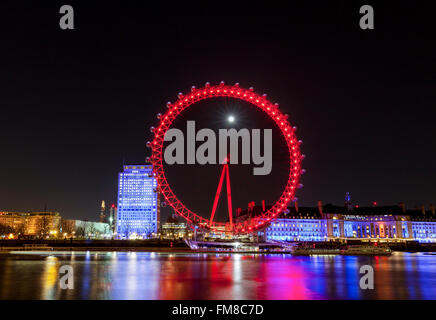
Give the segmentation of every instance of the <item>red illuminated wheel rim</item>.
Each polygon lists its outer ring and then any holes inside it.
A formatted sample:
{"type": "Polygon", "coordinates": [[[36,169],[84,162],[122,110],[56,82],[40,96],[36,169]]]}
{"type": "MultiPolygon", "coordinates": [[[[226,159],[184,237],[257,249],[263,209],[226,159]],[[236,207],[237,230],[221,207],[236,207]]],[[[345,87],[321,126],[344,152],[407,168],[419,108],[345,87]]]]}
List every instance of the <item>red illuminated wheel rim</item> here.
{"type": "Polygon", "coordinates": [[[249,233],[264,227],[286,209],[290,201],[294,199],[296,190],[301,186],[299,182],[302,171],[301,164],[302,156],[300,150],[301,141],[297,139],[295,132],[296,128],[291,126],[286,115],[279,110],[278,105],[270,102],[265,95],[259,95],[251,89],[240,88],[238,84],[231,86],[222,83],[215,86],[207,84],[202,88],[197,89],[193,86],[189,94],[180,94],[176,102],[167,104],[168,109],[163,115],[159,114],[160,123],[156,128],[152,128],[154,135],[154,141],[146,143],[152,150],[152,155],[149,159],[153,166],[153,174],[157,180],[158,188],[165,200],[174,210],[176,214],[185,218],[188,222],[201,228],[224,229],[229,232],[238,233],[249,233]],[[243,222],[236,222],[231,225],[229,223],[210,221],[187,208],[177,197],[171,188],[166,178],[163,162],[163,147],[165,134],[177,117],[186,109],[197,102],[215,97],[223,97],[239,99],[247,102],[260,109],[275,122],[283,135],[289,152],[289,169],[287,183],[278,200],[271,208],[260,215],[243,222]]]}

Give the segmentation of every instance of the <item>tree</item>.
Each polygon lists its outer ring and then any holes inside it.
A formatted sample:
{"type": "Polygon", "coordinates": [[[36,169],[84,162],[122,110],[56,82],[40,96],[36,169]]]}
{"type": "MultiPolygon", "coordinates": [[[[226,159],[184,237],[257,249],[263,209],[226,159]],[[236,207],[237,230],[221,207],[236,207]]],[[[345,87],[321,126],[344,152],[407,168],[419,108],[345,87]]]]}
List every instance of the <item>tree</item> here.
{"type": "Polygon", "coordinates": [[[74,229],[74,221],[72,220],[63,220],[62,225],[62,231],[67,234],[72,235],[75,230],[74,229]]]}
{"type": "Polygon", "coordinates": [[[0,235],[7,235],[11,233],[14,233],[14,228],[8,225],[4,224],[0,224],[0,235]]]}
{"type": "Polygon", "coordinates": [[[97,228],[96,230],[95,223],[93,222],[89,222],[89,228],[88,235],[90,235],[90,237],[95,237],[96,232],[97,234],[97,228]]]}
{"type": "Polygon", "coordinates": [[[111,229],[109,225],[107,224],[104,225],[104,231],[103,229],[104,236],[106,236],[110,234],[111,235],[110,231],[111,229]]]}
{"type": "Polygon", "coordinates": [[[146,224],[148,225],[144,226],[143,230],[143,234],[144,234],[146,239],[149,239],[153,232],[153,229],[151,224],[146,224]]]}
{"type": "Polygon", "coordinates": [[[78,227],[75,232],[76,237],[82,238],[85,237],[85,229],[82,227],[78,227]]]}
{"type": "Polygon", "coordinates": [[[16,225],[15,231],[18,235],[18,238],[23,238],[25,235],[25,225],[24,223],[20,223],[17,227],[16,225]]]}
{"type": "Polygon", "coordinates": [[[44,215],[38,217],[35,219],[38,219],[38,223],[39,237],[42,238],[43,238],[49,233],[50,229],[50,220],[48,216],[44,215]]]}
{"type": "Polygon", "coordinates": [[[89,238],[90,234],[90,222],[86,220],[85,219],[83,227],[84,231],[84,236],[85,238],[89,238]]]}
{"type": "Polygon", "coordinates": [[[130,233],[130,223],[129,225],[128,221],[124,221],[123,226],[122,232],[126,238],[127,239],[129,239],[130,233]]]}

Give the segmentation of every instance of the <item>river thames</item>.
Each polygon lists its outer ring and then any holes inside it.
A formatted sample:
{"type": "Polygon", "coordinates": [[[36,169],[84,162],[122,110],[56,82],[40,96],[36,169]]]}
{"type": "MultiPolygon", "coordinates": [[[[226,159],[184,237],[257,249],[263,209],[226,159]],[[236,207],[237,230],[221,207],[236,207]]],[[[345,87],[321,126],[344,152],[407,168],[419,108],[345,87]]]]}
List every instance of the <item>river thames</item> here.
{"type": "Polygon", "coordinates": [[[436,253],[393,253],[390,257],[340,256],[294,256],[287,254],[256,255],[246,254],[177,254],[142,252],[29,252],[17,254],[0,254],[0,299],[148,299],[277,299],[281,300],[298,299],[436,299],[436,253]],[[359,270],[361,265],[371,265],[374,270],[374,290],[362,290],[359,285],[360,275],[359,270]],[[64,265],[71,265],[74,272],[74,289],[61,289],[59,283],[59,268],[64,265]]]}

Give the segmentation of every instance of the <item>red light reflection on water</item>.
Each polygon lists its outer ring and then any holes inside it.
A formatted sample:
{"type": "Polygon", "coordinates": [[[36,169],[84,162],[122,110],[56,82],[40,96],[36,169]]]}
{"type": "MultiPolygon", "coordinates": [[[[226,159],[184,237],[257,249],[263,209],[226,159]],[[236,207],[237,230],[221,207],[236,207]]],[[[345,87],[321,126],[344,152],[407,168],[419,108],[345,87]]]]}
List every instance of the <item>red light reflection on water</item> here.
{"type": "Polygon", "coordinates": [[[288,259],[281,259],[281,257],[274,257],[272,263],[262,263],[258,280],[262,284],[258,287],[257,296],[261,299],[286,300],[303,300],[313,298],[313,293],[307,287],[306,279],[309,277],[308,272],[306,271],[300,266],[296,264],[290,264],[288,259]]]}
{"type": "Polygon", "coordinates": [[[159,299],[277,299],[281,300],[294,299],[319,299],[323,297],[309,289],[307,282],[311,275],[301,266],[279,256],[271,256],[267,257],[247,255],[199,255],[193,265],[186,261],[185,263],[181,257],[175,261],[167,261],[163,271],[168,273],[161,275],[158,281],[160,290],[159,299]]]}

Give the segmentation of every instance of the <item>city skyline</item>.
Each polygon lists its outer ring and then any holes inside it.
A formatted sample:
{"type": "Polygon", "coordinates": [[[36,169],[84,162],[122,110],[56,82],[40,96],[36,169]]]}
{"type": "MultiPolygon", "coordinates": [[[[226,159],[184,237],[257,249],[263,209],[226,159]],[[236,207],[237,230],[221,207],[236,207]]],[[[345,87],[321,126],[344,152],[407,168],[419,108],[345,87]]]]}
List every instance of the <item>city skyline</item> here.
{"type": "MultiPolygon", "coordinates": [[[[433,184],[436,180],[435,151],[434,66],[434,41],[428,41],[429,22],[421,9],[406,3],[393,8],[379,4],[380,13],[390,11],[389,18],[379,20],[376,33],[364,32],[358,28],[358,8],[350,4],[341,4],[342,11],[325,4],[315,12],[310,5],[293,5],[279,14],[266,7],[235,8],[235,14],[227,16],[224,8],[197,9],[189,13],[188,18],[177,15],[178,7],[164,8],[154,3],[156,15],[143,20],[142,11],[85,4],[78,4],[77,29],[69,33],[58,28],[57,8],[47,4],[32,6],[32,15],[18,3],[7,8],[9,15],[3,20],[13,32],[3,34],[5,49],[0,54],[1,60],[10,62],[3,68],[2,152],[8,156],[0,158],[0,209],[7,211],[41,210],[46,206],[70,218],[96,220],[101,199],[116,204],[117,173],[124,163],[143,163],[149,154],[144,143],[152,137],[148,129],[157,123],[156,114],[164,109],[167,101],[177,99],[176,93],[189,91],[192,85],[201,86],[207,81],[217,85],[222,79],[228,83],[240,82],[245,87],[254,86],[256,91],[267,93],[270,99],[279,103],[282,110],[290,114],[303,140],[302,151],[307,156],[302,165],[308,171],[301,180],[305,187],[297,193],[300,205],[310,205],[321,199],[326,203],[340,203],[344,192],[348,191],[362,204],[378,201],[381,205],[403,202],[409,207],[436,202],[433,184]],[[96,13],[120,18],[102,28],[99,21],[94,19],[96,13]],[[404,33],[403,21],[414,15],[424,14],[420,24],[412,20],[404,33]],[[171,23],[161,18],[167,12],[176,14],[171,23]],[[30,30],[20,24],[22,18],[34,26],[30,30]]],[[[247,194],[255,193],[254,188],[247,184],[247,194]]],[[[215,115],[227,119],[228,113],[215,115]]]]}
{"type": "MultiPolygon", "coordinates": [[[[391,317],[402,312],[405,300],[436,300],[436,20],[430,4],[405,1],[298,1],[202,2],[90,1],[5,1],[0,1],[0,185],[0,300],[4,300],[4,311],[25,317],[48,314],[46,299],[52,305],[62,301],[82,305],[105,299],[94,310],[102,317],[126,313],[125,305],[137,300],[138,314],[157,313],[163,318],[244,318],[268,319],[294,311],[338,314],[348,306],[368,305],[372,300],[391,317]],[[21,306],[28,300],[32,302],[28,309],[21,306]]],[[[70,308],[61,302],[62,312],[84,317],[84,308],[70,308]]]]}

